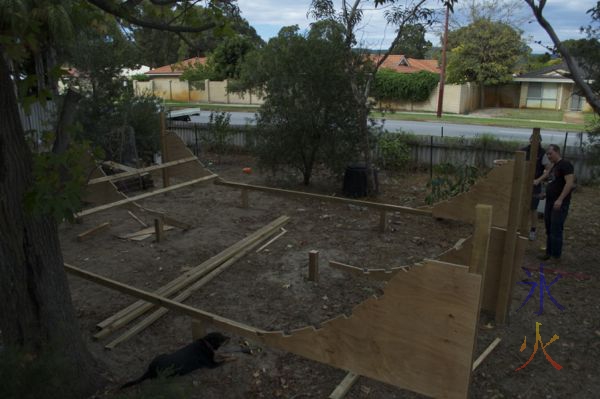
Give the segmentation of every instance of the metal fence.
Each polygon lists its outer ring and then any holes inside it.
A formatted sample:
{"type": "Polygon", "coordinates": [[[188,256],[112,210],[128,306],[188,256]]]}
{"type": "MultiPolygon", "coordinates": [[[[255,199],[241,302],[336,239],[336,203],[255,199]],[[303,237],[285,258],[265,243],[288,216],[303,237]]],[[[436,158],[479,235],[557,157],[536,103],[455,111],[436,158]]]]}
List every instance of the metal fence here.
{"type": "MultiPolygon", "coordinates": [[[[512,159],[516,150],[521,146],[526,146],[526,142],[521,143],[494,141],[487,143],[483,140],[476,138],[464,138],[433,136],[421,136],[411,135],[407,140],[411,155],[411,161],[413,165],[432,167],[439,164],[448,163],[456,165],[465,164],[491,168],[497,159],[512,159]]],[[[198,154],[198,150],[210,142],[209,124],[203,124],[179,121],[169,121],[169,130],[173,131],[189,146],[198,154]]],[[[568,146],[563,149],[563,157],[573,163],[578,180],[583,181],[592,178],[592,167],[587,163],[585,147],[581,146],[568,146]]],[[[233,147],[250,150],[254,142],[253,136],[257,128],[253,126],[230,126],[232,133],[228,139],[228,144],[233,147]]],[[[374,159],[379,159],[381,154],[380,148],[375,148],[374,159]]]]}

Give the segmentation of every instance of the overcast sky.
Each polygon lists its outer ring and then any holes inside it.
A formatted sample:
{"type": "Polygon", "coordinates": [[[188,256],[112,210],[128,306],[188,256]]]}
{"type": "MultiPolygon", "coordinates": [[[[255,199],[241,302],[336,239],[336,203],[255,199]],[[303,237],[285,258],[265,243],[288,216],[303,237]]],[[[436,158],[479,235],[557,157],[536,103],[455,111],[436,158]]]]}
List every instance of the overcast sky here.
{"type": "MultiPolygon", "coordinates": [[[[242,14],[256,30],[261,37],[266,41],[277,34],[281,27],[297,24],[304,30],[313,21],[306,16],[311,0],[237,0],[242,14]]],[[[585,12],[596,4],[596,0],[548,0],[544,10],[544,15],[550,22],[561,39],[578,38],[585,37],[580,32],[580,26],[589,24],[590,18],[585,12]]],[[[363,47],[376,48],[385,48],[391,41],[394,31],[390,28],[386,29],[382,10],[372,10],[365,12],[359,36],[363,47]]],[[[534,52],[545,52],[543,48],[533,42],[538,40],[547,45],[552,43],[546,34],[535,21],[530,9],[525,5],[521,11],[519,25],[528,41],[534,52]]],[[[440,27],[433,27],[426,37],[435,45],[439,45],[439,33],[440,27]]],[[[451,17],[456,20],[460,19],[461,10],[460,6],[462,2],[459,0],[455,10],[458,15],[451,17]]],[[[428,0],[430,8],[440,8],[440,1],[428,0]]]]}

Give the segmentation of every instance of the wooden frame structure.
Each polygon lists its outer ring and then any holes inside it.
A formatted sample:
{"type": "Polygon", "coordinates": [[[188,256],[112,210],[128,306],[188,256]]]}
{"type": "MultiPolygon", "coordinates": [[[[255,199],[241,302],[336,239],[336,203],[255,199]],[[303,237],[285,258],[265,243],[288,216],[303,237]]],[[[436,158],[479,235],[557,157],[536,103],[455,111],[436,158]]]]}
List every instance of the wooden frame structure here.
{"type": "MultiPolygon", "coordinates": [[[[171,299],[167,298],[185,287],[173,286],[150,293],[65,264],[67,272],[141,299],[163,308],[106,347],[112,347],[139,331],[139,325],[148,325],[168,309],[184,313],[201,322],[292,353],[400,387],[434,397],[465,398],[468,394],[480,309],[495,311],[499,322],[506,322],[516,265],[520,264],[524,249],[524,241],[517,233],[525,224],[522,209],[526,197],[528,180],[533,162],[526,164],[523,153],[517,153],[516,160],[493,170],[489,176],[476,184],[469,192],[429,208],[412,208],[225,181],[205,169],[174,134],[165,132],[163,136],[163,150],[169,152],[168,162],[160,167],[150,167],[149,171],[160,170],[168,177],[164,186],[170,185],[169,178],[187,177],[191,180],[131,198],[124,197],[112,184],[112,180],[145,172],[148,168],[124,172],[113,177],[99,176],[90,181],[90,186],[104,191],[110,202],[82,212],[82,216],[121,205],[134,204],[136,200],[202,181],[215,180],[215,184],[241,189],[242,206],[249,206],[248,191],[254,191],[356,205],[379,211],[381,224],[385,230],[388,211],[463,220],[474,224],[474,234],[438,257],[411,266],[392,269],[361,269],[337,263],[338,268],[387,280],[383,297],[369,299],[356,307],[350,316],[343,315],[323,323],[317,328],[311,326],[289,332],[262,330],[179,303],[192,293],[190,288],[171,299]]],[[[103,329],[96,337],[101,338],[107,335],[153,306],[139,302],[99,324],[103,329]]],[[[227,266],[241,257],[243,253],[229,252],[227,266]]],[[[263,242],[255,241],[252,250],[263,242]]],[[[216,276],[219,272],[215,270],[210,276],[216,276]]]]}
{"type": "MultiPolygon", "coordinates": [[[[66,264],[65,268],[70,273],[165,308],[183,313],[218,328],[270,346],[400,387],[434,397],[467,398],[478,324],[482,282],[482,275],[472,271],[477,270],[484,274],[490,232],[479,229],[474,242],[479,243],[472,251],[485,256],[472,256],[480,264],[464,265],[428,260],[412,267],[410,271],[393,276],[385,287],[383,296],[369,299],[354,308],[352,315],[339,317],[322,323],[318,329],[311,326],[289,332],[263,330],[196,309],[161,295],[147,292],[97,275],[66,264]]],[[[479,208],[480,226],[491,225],[491,208],[483,206],[479,208]]]]}

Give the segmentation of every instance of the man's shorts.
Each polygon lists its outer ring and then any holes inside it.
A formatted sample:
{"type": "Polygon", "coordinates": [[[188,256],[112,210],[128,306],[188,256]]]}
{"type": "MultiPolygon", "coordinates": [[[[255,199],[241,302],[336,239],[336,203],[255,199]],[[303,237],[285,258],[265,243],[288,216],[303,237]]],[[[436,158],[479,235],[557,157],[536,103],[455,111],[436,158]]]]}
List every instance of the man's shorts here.
{"type": "Polygon", "coordinates": [[[533,186],[532,200],[530,209],[533,210],[537,210],[540,200],[540,194],[542,193],[542,189],[541,184],[539,184],[533,186]]]}

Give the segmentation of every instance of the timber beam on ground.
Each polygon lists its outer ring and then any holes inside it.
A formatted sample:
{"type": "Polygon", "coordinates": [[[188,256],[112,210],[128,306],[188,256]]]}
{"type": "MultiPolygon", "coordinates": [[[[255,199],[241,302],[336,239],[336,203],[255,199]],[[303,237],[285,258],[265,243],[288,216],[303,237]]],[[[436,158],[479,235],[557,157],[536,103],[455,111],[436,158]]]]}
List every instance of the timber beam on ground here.
{"type": "Polygon", "coordinates": [[[186,158],[147,167],[137,169],[131,168],[131,170],[111,175],[95,178],[88,181],[88,185],[91,185],[103,182],[110,181],[116,181],[125,178],[139,175],[143,173],[179,165],[198,160],[195,156],[186,158]]]}
{"type": "Polygon", "coordinates": [[[311,199],[351,205],[384,211],[406,213],[410,214],[431,216],[432,211],[428,209],[420,209],[401,206],[390,204],[381,203],[331,196],[305,192],[299,191],[274,188],[269,187],[228,181],[219,178],[214,181],[215,184],[245,190],[256,191],[285,196],[311,199]]]}
{"type": "MultiPolygon", "coordinates": [[[[224,263],[237,256],[238,254],[247,252],[251,248],[255,248],[256,244],[271,236],[278,229],[290,220],[288,216],[282,216],[265,226],[197,266],[155,291],[155,294],[163,296],[170,296],[185,289],[214,270],[224,263]]],[[[99,339],[106,337],[135,319],[153,308],[153,305],[142,301],[138,301],[133,304],[125,308],[103,321],[96,326],[102,330],[94,335],[94,338],[99,339]]]]}
{"type": "Polygon", "coordinates": [[[134,202],[140,200],[188,186],[211,180],[217,178],[217,175],[210,175],[204,177],[173,185],[135,196],[126,198],[121,200],[78,212],[74,217],[78,218],[109,209],[134,202]]]}

